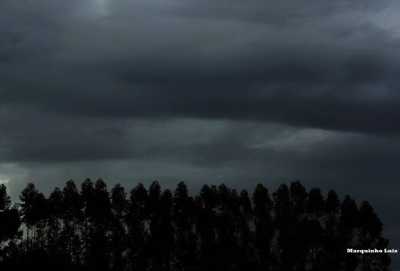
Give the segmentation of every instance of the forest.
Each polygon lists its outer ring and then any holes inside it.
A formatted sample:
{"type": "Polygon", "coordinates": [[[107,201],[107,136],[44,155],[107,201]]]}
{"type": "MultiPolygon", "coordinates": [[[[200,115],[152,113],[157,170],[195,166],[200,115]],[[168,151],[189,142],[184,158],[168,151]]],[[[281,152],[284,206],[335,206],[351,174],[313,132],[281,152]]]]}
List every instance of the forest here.
{"type": "Polygon", "coordinates": [[[341,200],[336,192],[331,190],[324,196],[320,188],[306,189],[298,180],[288,185],[282,183],[273,194],[262,184],[258,184],[250,194],[247,190],[238,191],[225,185],[204,185],[197,195],[191,196],[185,183],[181,181],[174,190],[162,189],[156,180],[147,189],[141,182],[128,193],[119,183],[109,190],[102,178],[94,182],[87,178],[79,188],[73,180],[68,180],[63,188],[57,188],[47,197],[31,183],[21,192],[18,203],[10,201],[5,184],[0,185],[0,270],[30,270],[100,270],[209,271],[231,270],[322,271],[352,270],[375,271],[390,270],[391,256],[385,253],[371,254],[347,253],[347,248],[361,249],[376,248],[381,249],[388,248],[388,240],[382,236],[382,223],[368,202],[364,201],[358,207],[354,199],[347,195],[341,200]]]}

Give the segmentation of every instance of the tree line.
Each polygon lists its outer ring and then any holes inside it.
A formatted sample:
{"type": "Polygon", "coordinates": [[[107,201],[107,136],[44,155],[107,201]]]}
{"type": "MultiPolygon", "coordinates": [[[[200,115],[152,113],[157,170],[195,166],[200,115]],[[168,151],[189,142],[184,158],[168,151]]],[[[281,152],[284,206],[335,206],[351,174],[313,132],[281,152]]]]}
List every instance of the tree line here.
{"type": "Polygon", "coordinates": [[[245,189],[239,192],[224,185],[204,185],[197,196],[191,197],[184,182],[180,182],[174,191],[167,189],[162,190],[158,182],[153,182],[147,189],[140,183],[128,193],[119,183],[109,191],[103,179],[93,182],[88,178],[78,188],[73,180],[68,181],[63,189],[57,188],[47,197],[36,189],[34,183],[29,183],[20,196],[20,202],[12,203],[4,185],[0,185],[0,269],[5,270],[18,270],[24,266],[46,270],[130,270],[179,271],[242,270],[311,271],[390,270],[390,258],[388,254],[362,254],[347,253],[347,248],[363,249],[370,248],[384,249],[388,247],[388,240],[382,236],[382,223],[368,202],[364,201],[358,209],[354,199],[347,195],[341,201],[335,191],[330,190],[325,198],[319,188],[314,188],[309,191],[297,180],[289,185],[283,184],[271,195],[265,186],[258,184],[251,195],[245,189]]]}

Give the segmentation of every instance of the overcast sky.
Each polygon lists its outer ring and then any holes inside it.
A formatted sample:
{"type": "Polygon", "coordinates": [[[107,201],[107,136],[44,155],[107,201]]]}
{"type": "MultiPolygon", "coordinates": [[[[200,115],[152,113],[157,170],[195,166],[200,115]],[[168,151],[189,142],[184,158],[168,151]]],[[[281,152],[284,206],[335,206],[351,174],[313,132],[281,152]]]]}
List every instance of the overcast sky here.
{"type": "MultiPolygon", "coordinates": [[[[130,190],[140,181],[147,185],[157,179],[164,188],[174,189],[178,181],[185,181],[194,194],[205,183],[218,185],[223,182],[232,188],[252,190],[257,183],[264,183],[273,193],[280,183],[300,180],[307,188],[320,187],[325,194],[332,188],[342,196],[349,194],[359,203],[368,199],[384,223],[399,221],[400,157],[400,26],[398,1],[352,0],[320,1],[206,0],[0,0],[0,182],[4,182],[15,200],[29,181],[35,183],[39,190],[48,193],[71,178],[79,185],[87,176],[93,180],[103,178],[111,188],[118,181],[130,190]]],[[[390,247],[400,249],[400,226],[384,230],[391,241],[390,247]]],[[[393,270],[400,270],[399,255],[393,255],[393,270]]]]}

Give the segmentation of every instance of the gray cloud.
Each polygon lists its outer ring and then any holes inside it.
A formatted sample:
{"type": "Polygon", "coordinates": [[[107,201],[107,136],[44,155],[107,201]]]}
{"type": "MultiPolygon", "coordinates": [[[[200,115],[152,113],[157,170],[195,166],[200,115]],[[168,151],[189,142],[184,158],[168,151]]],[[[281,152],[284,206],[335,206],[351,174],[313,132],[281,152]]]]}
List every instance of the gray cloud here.
{"type": "MultiPolygon", "coordinates": [[[[47,33],[54,41],[43,38],[38,41],[46,55],[32,59],[27,58],[24,63],[5,66],[0,95],[3,104],[15,106],[32,107],[47,113],[79,116],[137,118],[175,118],[179,117],[217,119],[270,121],[305,127],[367,133],[398,134],[396,123],[398,119],[399,98],[395,90],[399,86],[397,76],[398,64],[392,60],[398,55],[398,40],[385,30],[369,22],[355,23],[356,19],[349,19],[349,14],[340,15],[354,24],[345,25],[336,19],[344,8],[351,14],[354,7],[346,5],[330,9],[326,22],[316,13],[310,18],[311,22],[297,25],[292,29],[276,24],[259,25],[241,24],[215,20],[210,24],[202,18],[188,18],[176,16],[172,11],[177,9],[185,12],[198,4],[177,2],[173,5],[144,4],[138,1],[139,7],[144,6],[144,11],[158,10],[159,19],[121,17],[117,19],[112,14],[98,21],[100,25],[94,24],[94,18],[68,14],[64,16],[58,31],[47,33]],[[51,44],[56,47],[54,51],[47,49],[51,44]],[[26,84],[30,85],[29,94],[25,90],[26,84]],[[88,22],[83,27],[79,22],[88,22]],[[140,19],[142,24],[135,24],[140,19]]],[[[285,11],[294,3],[289,2],[275,7],[265,12],[285,11]]],[[[33,55],[32,51],[22,46],[18,49],[28,55],[33,55]]],[[[313,11],[301,7],[298,12],[309,12],[313,11]]],[[[221,9],[230,14],[230,9],[222,5],[221,9]]],[[[214,10],[211,6],[203,5],[210,11],[214,10]]],[[[253,4],[253,9],[264,11],[253,4]]],[[[371,12],[367,4],[365,12],[371,12]]],[[[115,15],[122,11],[115,9],[115,15]]]]}

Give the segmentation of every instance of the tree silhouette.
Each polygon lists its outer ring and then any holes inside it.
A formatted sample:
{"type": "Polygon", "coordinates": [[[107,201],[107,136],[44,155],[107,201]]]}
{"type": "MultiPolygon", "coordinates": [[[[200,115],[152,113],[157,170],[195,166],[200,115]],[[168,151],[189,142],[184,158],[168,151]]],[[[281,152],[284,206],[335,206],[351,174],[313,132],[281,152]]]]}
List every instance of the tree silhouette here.
{"type": "Polygon", "coordinates": [[[81,189],[80,194],[82,202],[84,218],[83,224],[81,228],[83,247],[83,262],[84,266],[88,266],[90,262],[91,250],[91,237],[94,231],[94,221],[93,217],[95,212],[94,191],[94,185],[92,181],[87,177],[81,185],[81,189]]]}
{"type": "Polygon", "coordinates": [[[40,219],[38,216],[41,211],[38,208],[37,203],[42,201],[41,199],[37,200],[39,195],[39,191],[35,187],[34,183],[29,183],[25,189],[22,192],[20,196],[22,212],[22,220],[26,228],[26,240],[25,242],[26,252],[29,252],[34,244],[35,228],[40,219]]]}
{"type": "Polygon", "coordinates": [[[272,239],[274,235],[274,230],[271,212],[273,208],[273,203],[269,196],[269,191],[262,184],[258,184],[253,193],[253,198],[252,198],[254,207],[253,211],[255,228],[254,241],[254,247],[256,254],[256,270],[269,270],[273,265],[272,244],[272,239]]]}
{"type": "Polygon", "coordinates": [[[247,190],[242,190],[239,197],[237,209],[237,240],[237,244],[239,248],[239,253],[237,257],[238,270],[246,270],[250,269],[254,270],[256,269],[255,262],[256,262],[253,243],[254,243],[254,235],[250,228],[250,224],[253,220],[253,215],[256,216],[256,215],[253,211],[252,203],[247,190]]]}
{"type": "Polygon", "coordinates": [[[278,270],[293,270],[294,268],[295,260],[299,257],[296,254],[293,236],[295,228],[299,227],[300,223],[295,223],[295,217],[293,214],[292,201],[290,200],[289,187],[283,183],[273,195],[275,203],[274,206],[275,219],[274,221],[277,232],[277,256],[278,262],[277,264],[278,270]]]}
{"type": "Polygon", "coordinates": [[[218,250],[216,244],[216,228],[215,230],[216,222],[216,209],[218,201],[217,194],[218,194],[216,186],[209,187],[208,185],[204,185],[200,191],[200,195],[195,198],[195,202],[198,215],[196,223],[196,232],[199,238],[199,271],[210,270],[216,267],[218,263],[217,258],[218,250]]]}
{"type": "Polygon", "coordinates": [[[131,190],[130,195],[130,201],[128,207],[128,212],[126,218],[126,223],[128,231],[127,238],[128,236],[128,266],[130,270],[137,270],[142,271],[146,270],[148,265],[149,251],[148,245],[147,241],[149,232],[147,228],[147,211],[148,193],[146,189],[140,182],[135,188],[131,190]]]}
{"type": "Polygon", "coordinates": [[[175,261],[173,269],[179,271],[190,270],[196,270],[197,258],[197,240],[194,231],[195,207],[192,197],[189,197],[187,187],[184,182],[180,182],[177,186],[176,190],[174,191],[173,200],[172,220],[175,228],[175,237],[176,241],[174,255],[175,261]]]}
{"type": "Polygon", "coordinates": [[[175,246],[175,242],[174,229],[172,221],[172,215],[173,199],[172,192],[167,189],[162,192],[160,199],[160,236],[159,243],[161,259],[162,263],[161,270],[168,271],[173,270],[173,251],[175,246]]]}
{"type": "Polygon", "coordinates": [[[124,225],[124,220],[127,212],[128,202],[126,198],[127,194],[124,189],[120,184],[116,184],[111,191],[112,215],[113,213],[112,224],[111,247],[111,270],[116,271],[123,271],[126,264],[125,256],[127,243],[125,237],[126,233],[126,229],[124,225]]]}
{"type": "Polygon", "coordinates": [[[47,237],[47,250],[51,256],[66,259],[68,254],[65,246],[60,246],[60,243],[65,243],[66,240],[62,237],[63,219],[65,203],[64,199],[64,195],[62,191],[57,187],[50,195],[48,200],[49,212],[48,220],[47,237]]]}
{"type": "MultiPolygon", "coordinates": [[[[362,248],[374,248],[383,249],[387,246],[387,242],[383,239],[381,235],[382,231],[382,223],[373,210],[372,206],[368,202],[364,201],[359,209],[358,214],[357,221],[359,230],[358,237],[359,238],[358,242],[357,247],[362,248]]],[[[381,263],[389,262],[388,254],[382,254],[377,256],[372,254],[367,254],[363,256],[361,262],[361,266],[362,270],[369,271],[380,269],[381,270],[389,270],[381,263]]]]}
{"type": "Polygon", "coordinates": [[[20,194],[20,203],[12,203],[4,185],[0,185],[0,270],[23,270],[28,264],[30,269],[47,270],[122,270],[188,271],[219,270],[324,271],[342,270],[389,271],[391,261],[389,253],[365,254],[347,253],[347,249],[362,249],[375,248],[383,250],[388,247],[388,240],[382,236],[382,223],[370,204],[364,200],[358,209],[354,199],[346,195],[341,202],[335,191],[330,190],[325,198],[319,188],[306,189],[298,180],[289,185],[283,184],[270,196],[269,191],[262,183],[256,186],[251,197],[246,190],[238,192],[224,184],[201,187],[200,194],[190,197],[185,182],[180,182],[173,193],[168,189],[162,190],[159,182],[153,182],[147,190],[141,183],[131,190],[128,199],[124,188],[118,183],[109,193],[106,183],[100,178],[95,184],[87,178],[78,190],[73,180],[69,180],[63,189],[55,188],[47,199],[31,182],[20,194]]]}
{"type": "Polygon", "coordinates": [[[64,240],[68,255],[71,255],[71,259],[70,264],[79,266],[82,262],[82,256],[83,252],[81,248],[81,240],[78,231],[82,222],[83,218],[82,210],[83,206],[79,192],[74,181],[72,180],[68,180],[63,190],[62,203],[62,208],[63,228],[62,235],[64,240]]]}
{"type": "Polygon", "coordinates": [[[341,213],[339,219],[339,232],[340,244],[341,246],[339,251],[341,251],[343,256],[343,260],[341,262],[343,267],[345,271],[355,270],[360,261],[359,255],[355,254],[346,254],[346,249],[356,247],[357,225],[357,214],[358,210],[355,202],[350,196],[346,195],[342,203],[341,208],[341,213]]]}
{"type": "Polygon", "coordinates": [[[342,248],[340,244],[339,225],[340,203],[339,198],[335,191],[331,190],[328,193],[325,203],[325,211],[324,228],[324,232],[322,240],[323,244],[325,260],[321,268],[322,270],[333,271],[340,269],[341,259],[341,253],[338,253],[342,248]]]}
{"type": "Polygon", "coordinates": [[[23,234],[19,230],[21,223],[18,211],[16,206],[12,206],[10,198],[7,193],[7,190],[4,184],[1,184],[0,187],[0,261],[1,261],[16,254],[16,247],[15,240],[23,234]]]}
{"type": "Polygon", "coordinates": [[[111,222],[112,220],[112,214],[110,196],[105,183],[101,178],[95,183],[94,187],[92,201],[93,206],[92,213],[92,231],[89,232],[90,238],[90,249],[88,266],[94,270],[109,270],[110,264],[110,254],[109,256],[110,247],[108,239],[109,239],[112,226],[111,222]]]}
{"type": "Polygon", "coordinates": [[[237,260],[238,260],[239,250],[238,242],[236,238],[237,222],[237,215],[236,211],[239,200],[236,190],[233,191],[223,184],[218,187],[217,195],[218,199],[218,205],[216,216],[216,236],[217,238],[216,242],[217,256],[218,260],[215,269],[218,270],[237,269],[238,265],[237,260]]]}

